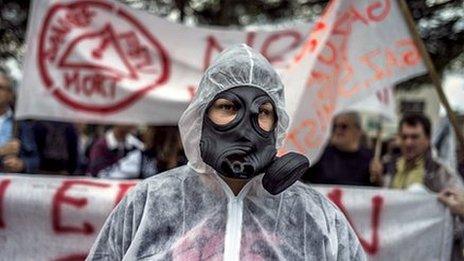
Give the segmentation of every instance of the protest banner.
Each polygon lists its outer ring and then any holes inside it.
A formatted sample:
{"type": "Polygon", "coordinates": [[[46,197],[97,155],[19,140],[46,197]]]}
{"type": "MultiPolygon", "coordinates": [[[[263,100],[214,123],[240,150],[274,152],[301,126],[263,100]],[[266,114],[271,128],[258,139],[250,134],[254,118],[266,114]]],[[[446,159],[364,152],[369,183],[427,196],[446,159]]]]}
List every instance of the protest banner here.
{"type": "Polygon", "coordinates": [[[284,78],[291,77],[304,87],[293,86],[292,92],[300,91],[296,94],[289,96],[290,111],[293,119],[283,152],[290,150],[296,150],[314,159],[318,157],[320,151],[328,137],[331,119],[335,113],[345,110],[352,104],[365,98],[386,86],[394,86],[395,82],[405,79],[424,72],[425,67],[398,7],[398,1],[384,0],[382,1],[331,1],[324,14],[315,25],[315,29],[301,50],[296,56],[288,74],[283,75],[284,78]]]}
{"type": "MultiPolygon", "coordinates": [[[[5,175],[0,177],[0,260],[83,260],[87,254],[101,227],[112,209],[137,182],[128,180],[120,181],[85,178],[73,178],[25,175],[5,175]]],[[[331,200],[346,216],[353,228],[370,260],[448,260],[451,252],[452,224],[449,213],[433,194],[369,188],[318,186],[313,187],[331,200]]]]}
{"type": "Polygon", "coordinates": [[[33,1],[29,21],[26,52],[24,64],[24,78],[19,91],[16,113],[18,119],[30,118],[103,123],[164,124],[176,124],[194,94],[203,72],[222,50],[234,44],[245,43],[259,51],[278,68],[284,68],[307,37],[312,27],[312,23],[302,23],[286,28],[267,27],[257,30],[235,30],[212,27],[192,27],[170,22],[144,11],[136,10],[112,0],[94,1],[73,0],[59,1],[48,0],[39,2],[33,1]]]}

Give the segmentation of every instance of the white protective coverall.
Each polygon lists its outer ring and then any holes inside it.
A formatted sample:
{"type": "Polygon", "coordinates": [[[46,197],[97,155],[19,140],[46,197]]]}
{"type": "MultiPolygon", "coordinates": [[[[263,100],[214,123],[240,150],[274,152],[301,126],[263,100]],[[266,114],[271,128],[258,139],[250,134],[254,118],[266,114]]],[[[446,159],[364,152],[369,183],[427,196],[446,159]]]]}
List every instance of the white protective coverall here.
{"type": "Polygon", "coordinates": [[[365,260],[365,255],[355,235],[342,214],[323,196],[307,185],[297,182],[280,194],[272,195],[263,188],[260,175],[250,180],[236,197],[231,190],[212,168],[206,165],[201,159],[199,145],[204,114],[208,103],[220,92],[234,87],[246,85],[262,89],[272,98],[277,108],[278,124],[275,131],[278,147],[281,143],[289,121],[285,111],[283,86],[278,75],[264,57],[245,45],[239,45],[222,52],[202,77],[197,94],[181,118],[179,125],[185,151],[189,161],[188,165],[170,170],[145,180],[137,185],[120,203],[108,218],[90,252],[87,260],[307,260],[365,260]]]}

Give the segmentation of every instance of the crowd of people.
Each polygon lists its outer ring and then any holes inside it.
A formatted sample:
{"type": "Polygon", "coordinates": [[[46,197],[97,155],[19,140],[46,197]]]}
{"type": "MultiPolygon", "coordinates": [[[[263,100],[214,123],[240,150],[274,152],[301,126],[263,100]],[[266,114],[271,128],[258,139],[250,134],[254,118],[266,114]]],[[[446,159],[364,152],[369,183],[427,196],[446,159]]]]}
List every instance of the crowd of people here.
{"type": "Polygon", "coordinates": [[[414,191],[429,190],[437,193],[447,188],[463,188],[461,177],[441,163],[432,153],[431,138],[431,122],[424,114],[407,114],[400,120],[397,135],[389,143],[385,155],[375,157],[373,150],[369,148],[363,138],[363,131],[361,127],[361,118],[357,112],[344,112],[336,116],[333,121],[331,137],[329,143],[324,150],[320,159],[302,178],[310,183],[367,186],[381,186],[396,189],[405,189],[414,191]]]}
{"type": "Polygon", "coordinates": [[[183,151],[177,126],[152,126],[114,125],[110,126],[96,125],[89,125],[78,123],[68,123],[55,121],[27,120],[16,121],[13,117],[14,92],[11,80],[6,73],[0,72],[0,172],[16,173],[72,175],[85,175],[102,178],[137,179],[143,179],[172,168],[185,164],[186,160],[183,151]]]}

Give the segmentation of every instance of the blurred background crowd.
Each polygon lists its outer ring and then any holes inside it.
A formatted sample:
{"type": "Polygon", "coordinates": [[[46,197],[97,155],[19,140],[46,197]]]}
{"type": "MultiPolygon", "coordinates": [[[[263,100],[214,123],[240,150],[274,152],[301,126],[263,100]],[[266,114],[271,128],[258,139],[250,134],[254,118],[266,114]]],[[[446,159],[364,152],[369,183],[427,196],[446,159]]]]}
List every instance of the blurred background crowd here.
{"type": "MultiPolygon", "coordinates": [[[[24,121],[15,121],[13,117],[14,93],[11,80],[5,72],[0,72],[0,143],[1,171],[6,172],[35,174],[82,175],[103,178],[128,179],[143,179],[172,168],[185,164],[186,160],[177,126],[94,125],[90,124],[32,120],[24,121]]],[[[348,110],[337,115],[333,120],[330,139],[320,158],[303,177],[303,181],[315,184],[331,184],[365,186],[381,186],[399,189],[428,190],[439,192],[445,188],[461,184],[460,180],[463,174],[463,163],[459,161],[458,168],[454,170],[441,161],[431,140],[432,126],[430,119],[422,113],[414,112],[405,113],[397,124],[397,132],[387,139],[381,140],[381,136],[368,136],[363,129],[361,113],[348,110]]]]}
{"type": "Polygon", "coordinates": [[[89,175],[94,177],[138,179],[148,177],[166,170],[186,163],[177,126],[149,126],[115,125],[110,126],[52,121],[15,121],[13,117],[14,99],[14,93],[11,80],[5,72],[0,71],[0,172],[41,174],[76,175],[89,175]]]}

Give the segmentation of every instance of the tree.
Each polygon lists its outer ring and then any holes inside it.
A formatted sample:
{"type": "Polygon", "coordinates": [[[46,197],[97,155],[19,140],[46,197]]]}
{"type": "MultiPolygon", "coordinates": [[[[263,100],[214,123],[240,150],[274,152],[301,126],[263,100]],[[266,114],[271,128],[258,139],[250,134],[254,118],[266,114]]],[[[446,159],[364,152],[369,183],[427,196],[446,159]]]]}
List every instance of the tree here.
{"type": "Polygon", "coordinates": [[[29,1],[16,1],[0,0],[0,61],[7,59],[7,58],[12,57],[19,59],[24,51],[24,45],[27,23],[27,18],[29,7],[29,1]]]}
{"type": "MultiPolygon", "coordinates": [[[[175,21],[204,25],[234,26],[239,27],[260,24],[274,24],[297,20],[314,20],[322,11],[328,1],[324,0],[119,0],[129,5],[175,21]]],[[[408,5],[437,70],[441,73],[446,69],[451,70],[461,70],[464,66],[464,2],[460,0],[407,0],[408,5]]],[[[12,57],[19,60],[24,52],[24,45],[27,23],[27,16],[30,6],[28,1],[0,0],[0,60],[12,57]]],[[[420,82],[426,78],[414,80],[420,82]]]]}

